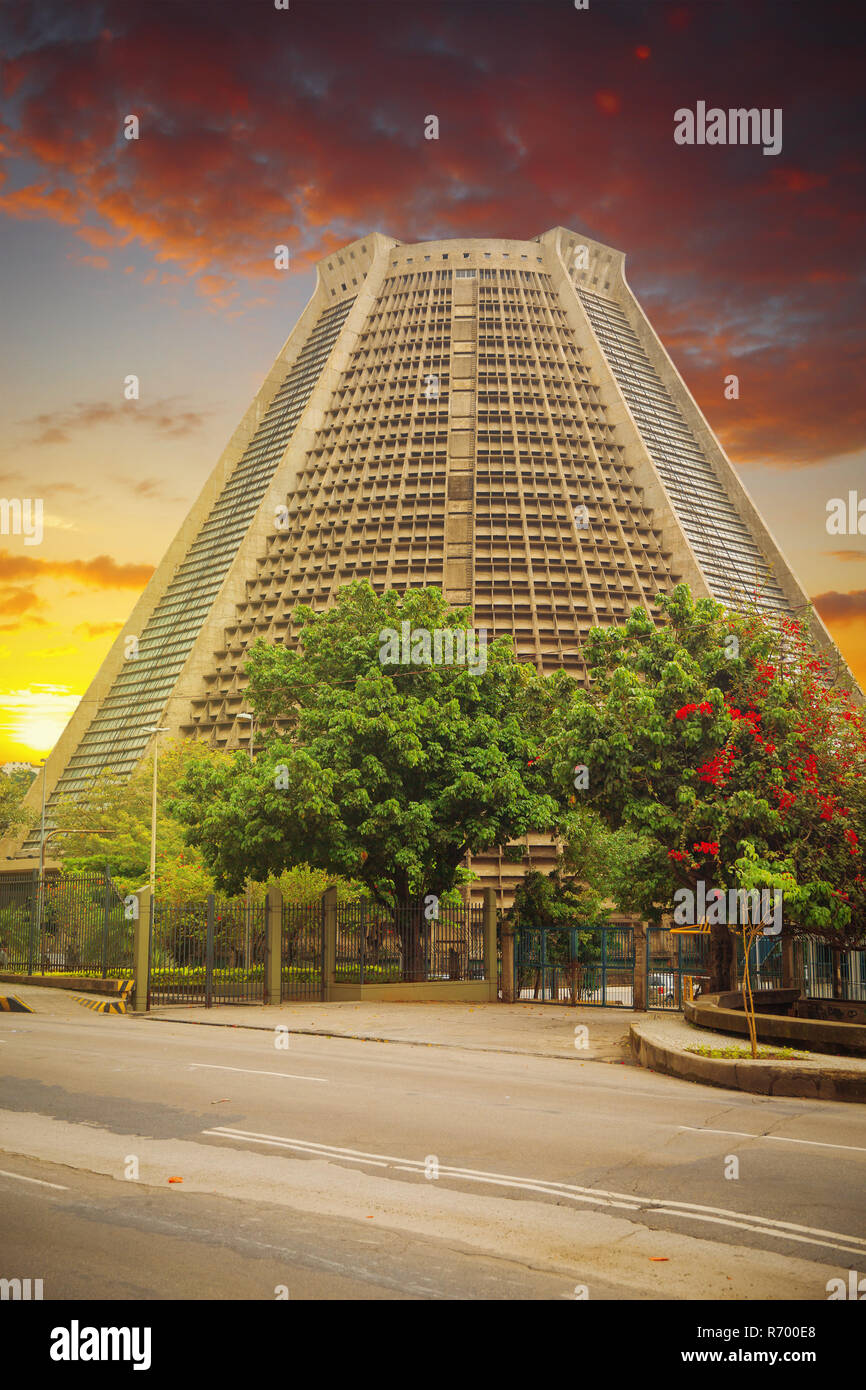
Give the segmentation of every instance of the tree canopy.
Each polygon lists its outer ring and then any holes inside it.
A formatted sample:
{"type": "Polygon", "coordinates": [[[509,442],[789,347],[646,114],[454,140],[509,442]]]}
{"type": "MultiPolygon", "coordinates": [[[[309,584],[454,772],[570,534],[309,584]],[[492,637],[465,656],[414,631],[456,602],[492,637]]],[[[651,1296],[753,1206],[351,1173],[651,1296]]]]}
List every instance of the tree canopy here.
{"type": "Polygon", "coordinates": [[[253,763],[241,752],[224,763],[193,763],[172,798],[172,811],[187,827],[188,837],[222,886],[236,890],[248,873],[260,879],[301,861],[360,881],[382,903],[428,892],[442,895],[466,879],[465,856],[554,825],[558,806],[533,766],[554,696],[532,666],[516,661],[510,639],[500,638],[485,649],[485,662],[436,662],[417,634],[462,633],[468,649],[469,609],[452,610],[436,588],[377,594],[368,583],[357,582],[342,590],[334,606],[321,614],[303,606],[294,612],[297,648],[256,643],[247,657],[248,697],[257,717],[271,726],[253,763]],[[409,624],[414,661],[383,640],[386,631],[401,632],[409,624]]]}
{"type": "Polygon", "coordinates": [[[805,617],[775,625],[756,612],[729,612],[710,599],[693,600],[685,585],[657,599],[667,621],[658,627],[643,609],[635,609],[622,628],[591,630],[585,652],[589,670],[589,688],[577,691],[542,758],[562,796],[577,764],[586,767],[585,788],[577,793],[615,829],[626,828],[636,836],[633,905],[652,922],[671,910],[676,887],[778,888],[784,893],[785,929],[814,932],[838,946],[859,944],[866,935],[863,859],[866,723],[850,692],[835,685],[829,662],[812,648],[805,617]]]}

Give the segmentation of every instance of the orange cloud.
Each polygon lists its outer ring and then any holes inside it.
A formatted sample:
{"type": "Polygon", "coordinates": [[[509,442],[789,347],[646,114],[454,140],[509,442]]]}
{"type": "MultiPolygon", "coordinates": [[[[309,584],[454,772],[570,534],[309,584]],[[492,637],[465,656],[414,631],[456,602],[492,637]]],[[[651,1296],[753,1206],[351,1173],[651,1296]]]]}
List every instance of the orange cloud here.
{"type": "Polygon", "coordinates": [[[76,633],[89,639],[95,639],[108,634],[116,634],[123,626],[122,621],[109,621],[111,622],[91,623],[87,622],[77,625],[75,629],[76,633]]]}
{"type": "MultiPolygon", "coordinates": [[[[142,589],[154,571],[153,565],[128,563],[120,564],[109,555],[101,555],[88,560],[49,561],[23,555],[14,555],[6,550],[0,550],[0,581],[27,577],[40,578],[68,578],[101,588],[142,589]]],[[[0,602],[0,611],[19,612],[25,609],[4,609],[0,602]]],[[[19,590],[22,594],[31,591],[19,590]]]]}
{"type": "Polygon", "coordinates": [[[8,616],[16,616],[21,615],[41,606],[41,601],[32,587],[18,586],[13,585],[0,588],[0,614],[8,616]]]}
{"type": "Polygon", "coordinates": [[[112,423],[146,422],[168,437],[177,438],[190,434],[202,426],[205,418],[203,412],[178,409],[172,399],[147,403],[138,401],[78,403],[69,408],[42,413],[20,423],[34,431],[32,443],[42,445],[68,442],[73,432],[112,423]]]}

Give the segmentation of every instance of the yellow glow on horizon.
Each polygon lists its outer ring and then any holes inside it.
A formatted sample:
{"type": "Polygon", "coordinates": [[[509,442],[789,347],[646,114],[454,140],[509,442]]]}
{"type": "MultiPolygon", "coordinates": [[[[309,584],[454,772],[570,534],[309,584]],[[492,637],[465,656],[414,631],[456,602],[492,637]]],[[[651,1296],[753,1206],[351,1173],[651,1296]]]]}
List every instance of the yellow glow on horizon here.
{"type": "Polygon", "coordinates": [[[46,756],[53,748],[65,729],[81,697],[67,687],[55,686],[37,686],[22,690],[10,691],[0,695],[0,758],[4,761],[36,761],[46,756]]]}

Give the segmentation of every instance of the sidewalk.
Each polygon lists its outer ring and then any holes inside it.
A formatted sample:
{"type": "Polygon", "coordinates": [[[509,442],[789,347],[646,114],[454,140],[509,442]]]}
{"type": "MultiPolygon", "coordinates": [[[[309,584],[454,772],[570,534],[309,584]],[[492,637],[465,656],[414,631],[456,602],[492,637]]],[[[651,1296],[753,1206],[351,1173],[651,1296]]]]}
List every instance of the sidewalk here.
{"type": "Polygon", "coordinates": [[[536,1004],[400,1003],[372,1002],[287,1002],[278,1007],[223,1005],[210,1008],[164,1006],[138,1017],[152,1022],[169,1021],[180,1023],[268,1030],[283,1025],[292,1033],[392,1042],[423,1046],[453,1047],[465,1050],[518,1053],[527,1055],[633,1064],[629,1045],[628,1026],[637,1017],[632,1010],[536,1004]],[[575,1027],[585,1028],[587,1033],[576,1037],[584,1045],[576,1047],[575,1027]]]}

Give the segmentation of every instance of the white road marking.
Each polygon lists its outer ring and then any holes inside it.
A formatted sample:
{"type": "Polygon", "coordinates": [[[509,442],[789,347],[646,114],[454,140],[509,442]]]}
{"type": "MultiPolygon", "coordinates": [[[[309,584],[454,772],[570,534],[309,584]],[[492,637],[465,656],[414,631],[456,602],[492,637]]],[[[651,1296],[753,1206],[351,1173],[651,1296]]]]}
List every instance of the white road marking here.
{"type": "MultiPolygon", "coordinates": [[[[860,1255],[866,1254],[866,1239],[841,1233],[705,1205],[590,1188],[550,1180],[521,1177],[447,1165],[439,1163],[439,1177],[538,1192],[570,1200],[634,1211],[649,1210],[662,1214],[727,1225],[791,1241],[818,1245],[860,1255]]],[[[257,1144],[265,1144],[338,1161],[358,1162],[413,1173],[426,1173],[426,1161],[380,1154],[227,1127],[216,1127],[202,1132],[206,1135],[257,1144]]]]}
{"type": "Polygon", "coordinates": [[[823,1141],[818,1141],[767,1134],[761,1134],[696,1127],[684,1126],[680,1125],[678,1129],[691,1132],[726,1135],[734,1137],[746,1137],[752,1139],[761,1139],[823,1147],[827,1147],[840,1150],[866,1153],[866,1147],[835,1144],[823,1141]]]}
{"type": "Polygon", "coordinates": [[[65,1186],[37,1179],[5,1170],[0,1170],[0,1176],[8,1177],[44,1186],[58,1190],[70,1190],[65,1186]]]}
{"type": "Polygon", "coordinates": [[[308,1081],[324,1082],[326,1084],[331,1084],[330,1079],[321,1077],[253,1069],[246,1069],[215,1064],[189,1064],[191,1069],[202,1068],[223,1070],[248,1074],[272,1076],[291,1079],[298,1079],[308,1081]]]}

